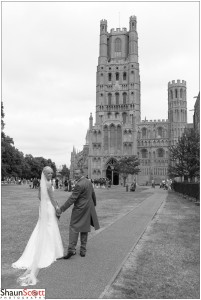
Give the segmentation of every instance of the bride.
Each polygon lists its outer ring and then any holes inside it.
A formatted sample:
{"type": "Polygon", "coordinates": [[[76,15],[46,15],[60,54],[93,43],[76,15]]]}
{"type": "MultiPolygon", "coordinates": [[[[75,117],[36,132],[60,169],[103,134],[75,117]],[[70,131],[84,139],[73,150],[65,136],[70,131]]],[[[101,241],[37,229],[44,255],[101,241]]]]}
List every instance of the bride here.
{"type": "Polygon", "coordinates": [[[49,266],[58,258],[62,257],[64,253],[63,245],[60,234],[55,211],[57,209],[58,205],[53,196],[53,188],[51,182],[53,171],[50,167],[46,166],[42,172],[40,184],[39,197],[40,201],[39,212],[39,216],[38,221],[32,233],[25,249],[21,257],[14,263],[12,265],[13,268],[26,269],[25,273],[21,276],[17,280],[21,286],[35,285],[37,282],[37,275],[40,268],[44,268],[49,266]]]}

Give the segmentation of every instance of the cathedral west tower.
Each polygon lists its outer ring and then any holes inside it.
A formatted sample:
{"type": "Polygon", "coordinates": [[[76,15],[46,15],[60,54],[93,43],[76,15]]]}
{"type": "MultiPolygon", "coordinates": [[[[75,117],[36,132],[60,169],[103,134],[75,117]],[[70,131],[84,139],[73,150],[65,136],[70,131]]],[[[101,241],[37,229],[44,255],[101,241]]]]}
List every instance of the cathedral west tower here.
{"type": "MultiPolygon", "coordinates": [[[[77,167],[81,167],[89,178],[93,179],[106,178],[111,179],[113,184],[118,185],[121,181],[120,175],[115,169],[115,162],[123,156],[136,155],[140,161],[140,168],[141,172],[137,175],[137,180],[138,184],[149,184],[153,178],[157,184],[168,177],[169,150],[169,146],[175,144],[182,135],[187,124],[186,82],[183,80],[172,81],[168,83],[168,120],[141,120],[141,99],[140,76],[138,56],[138,44],[137,21],[136,16],[131,16],[129,20],[129,31],[125,28],[120,28],[112,29],[108,33],[108,27],[107,20],[100,20],[100,36],[98,64],[96,74],[96,108],[95,119],[90,113],[89,126],[86,137],[86,143],[81,152],[76,153],[75,148],[71,155],[71,175],[73,178],[73,170],[77,167]]],[[[129,183],[133,181],[133,176],[130,175],[128,179],[129,183]]]]}
{"type": "Polygon", "coordinates": [[[108,119],[112,120],[112,119],[121,121],[125,124],[131,121],[139,122],[140,118],[140,81],[138,57],[138,37],[136,29],[136,17],[132,16],[130,19],[130,30],[117,28],[117,29],[111,29],[110,33],[107,32],[107,20],[101,20],[100,25],[100,42],[98,64],[96,78],[96,124],[102,124],[108,119]]]}
{"type": "Polygon", "coordinates": [[[92,179],[95,174],[101,177],[109,177],[118,184],[119,179],[117,174],[113,170],[113,165],[117,159],[124,155],[137,155],[137,124],[140,120],[140,79],[138,57],[138,46],[137,23],[135,16],[130,16],[129,31],[125,28],[121,28],[111,29],[108,34],[107,27],[107,20],[100,20],[100,37],[99,54],[96,78],[96,116],[95,125],[89,129],[89,162],[90,168],[89,175],[92,179]]]}

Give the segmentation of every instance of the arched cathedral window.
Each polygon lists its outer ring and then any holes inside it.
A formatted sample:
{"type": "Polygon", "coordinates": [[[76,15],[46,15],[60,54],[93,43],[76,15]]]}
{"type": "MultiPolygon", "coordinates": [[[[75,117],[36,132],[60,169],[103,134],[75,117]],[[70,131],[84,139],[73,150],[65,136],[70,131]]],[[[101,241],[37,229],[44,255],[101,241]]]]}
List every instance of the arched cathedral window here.
{"type": "Polygon", "coordinates": [[[131,155],[132,153],[132,144],[130,144],[132,143],[128,144],[128,154],[131,155]]]}
{"type": "Polygon", "coordinates": [[[108,73],[108,81],[111,81],[112,77],[112,74],[110,73],[108,73]]]}
{"type": "Polygon", "coordinates": [[[112,100],[112,94],[110,92],[108,95],[108,105],[111,105],[112,103],[111,104],[112,100]]]}
{"type": "Polygon", "coordinates": [[[181,88],[180,90],[180,98],[182,98],[183,94],[183,90],[181,88]]]}
{"type": "Polygon", "coordinates": [[[110,144],[111,148],[114,148],[115,146],[115,127],[112,123],[111,125],[110,128],[110,144]]]}
{"type": "Polygon", "coordinates": [[[119,93],[116,93],[115,95],[116,101],[116,105],[119,105],[119,93]]]}
{"type": "Polygon", "coordinates": [[[123,104],[126,104],[127,102],[127,93],[123,93],[123,104]]]}
{"type": "Polygon", "coordinates": [[[142,138],[146,138],[147,134],[147,129],[146,128],[142,128],[142,138]]]}
{"type": "Polygon", "coordinates": [[[173,91],[172,90],[170,91],[171,99],[173,99],[173,91]]]}
{"type": "Polygon", "coordinates": [[[120,80],[119,79],[119,73],[116,73],[116,81],[120,80]]]}
{"type": "Polygon", "coordinates": [[[120,57],[121,55],[121,39],[120,38],[116,38],[115,43],[115,55],[116,57],[120,57]]]}
{"type": "Polygon", "coordinates": [[[122,138],[122,131],[121,126],[117,126],[117,149],[120,150],[121,150],[122,138]]]}
{"type": "Polygon", "coordinates": [[[127,123],[126,122],[127,113],[126,115],[125,111],[122,115],[123,120],[123,124],[127,123]]]}
{"type": "Polygon", "coordinates": [[[160,138],[163,136],[163,131],[162,127],[159,127],[157,131],[158,131],[157,134],[158,132],[157,137],[160,138]]]}
{"type": "Polygon", "coordinates": [[[148,153],[146,149],[142,149],[141,154],[142,152],[142,158],[147,158],[148,154],[148,153]]]}
{"type": "Polygon", "coordinates": [[[127,78],[126,74],[127,75],[125,71],[123,74],[123,80],[126,80],[126,76],[127,78]]]}
{"type": "Polygon", "coordinates": [[[104,149],[107,150],[108,150],[108,128],[106,125],[104,128],[104,149]]]}
{"type": "Polygon", "coordinates": [[[157,152],[158,153],[158,157],[164,157],[164,150],[161,148],[159,148],[157,152]]]}

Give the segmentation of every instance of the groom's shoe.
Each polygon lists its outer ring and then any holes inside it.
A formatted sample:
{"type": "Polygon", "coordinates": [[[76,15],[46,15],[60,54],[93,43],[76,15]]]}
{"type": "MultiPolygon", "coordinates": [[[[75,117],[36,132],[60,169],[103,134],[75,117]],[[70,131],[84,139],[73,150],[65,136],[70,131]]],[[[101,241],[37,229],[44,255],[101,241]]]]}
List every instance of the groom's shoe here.
{"type": "Polygon", "coordinates": [[[66,259],[68,259],[72,256],[76,254],[76,252],[68,252],[67,255],[63,256],[64,257],[57,258],[57,260],[66,259]]]}
{"type": "Polygon", "coordinates": [[[80,256],[83,257],[87,256],[86,255],[86,253],[82,252],[80,252],[80,256]]]}
{"type": "Polygon", "coordinates": [[[70,256],[73,256],[77,253],[75,252],[68,252],[66,256],[63,257],[63,259],[68,259],[72,257],[70,256]]]}

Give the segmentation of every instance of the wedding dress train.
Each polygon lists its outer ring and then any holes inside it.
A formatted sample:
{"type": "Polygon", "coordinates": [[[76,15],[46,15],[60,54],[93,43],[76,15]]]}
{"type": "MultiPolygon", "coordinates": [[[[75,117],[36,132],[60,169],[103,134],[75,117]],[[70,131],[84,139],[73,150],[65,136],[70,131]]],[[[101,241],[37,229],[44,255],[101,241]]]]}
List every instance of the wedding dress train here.
{"type": "Polygon", "coordinates": [[[15,262],[12,265],[13,268],[26,269],[24,274],[18,278],[18,281],[21,286],[34,285],[37,283],[37,275],[40,268],[45,268],[52,264],[58,258],[63,256],[64,252],[63,246],[59,230],[58,223],[55,212],[55,209],[50,200],[47,190],[47,188],[50,183],[46,180],[45,176],[42,171],[40,189],[41,187],[41,200],[39,210],[39,218],[37,223],[32,233],[25,249],[21,257],[15,262]]]}

